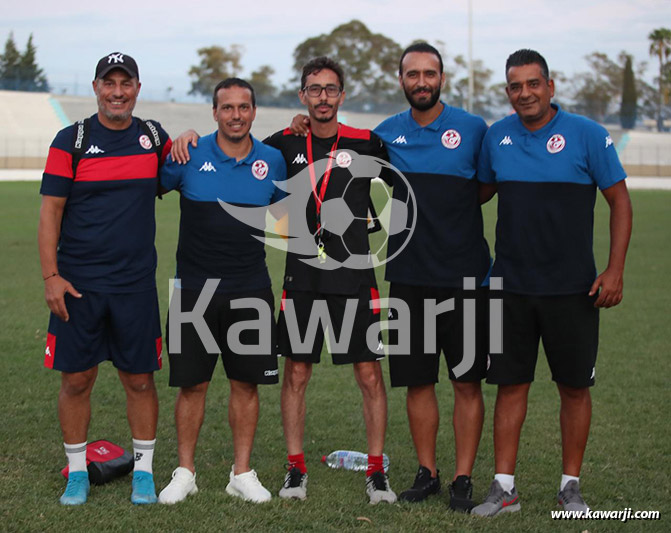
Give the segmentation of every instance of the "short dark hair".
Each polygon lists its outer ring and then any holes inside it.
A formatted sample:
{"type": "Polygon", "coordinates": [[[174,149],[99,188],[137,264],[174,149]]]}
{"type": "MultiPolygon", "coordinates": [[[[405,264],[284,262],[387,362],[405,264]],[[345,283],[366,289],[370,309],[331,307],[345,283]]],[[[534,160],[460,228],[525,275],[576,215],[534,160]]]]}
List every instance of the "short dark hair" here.
{"type": "Polygon", "coordinates": [[[425,42],[418,42],[420,43],[415,43],[407,47],[403,52],[400,59],[399,64],[399,75],[402,75],[402,64],[404,59],[407,54],[415,52],[424,53],[429,53],[434,55],[438,58],[440,66],[440,73],[442,76],[443,70],[443,63],[441,55],[437,49],[431,45],[425,42]]]}
{"type": "Polygon", "coordinates": [[[244,80],[236,77],[231,77],[219,82],[215,87],[213,93],[213,108],[217,109],[218,103],[218,98],[217,94],[220,89],[226,89],[234,86],[243,88],[248,89],[251,93],[252,106],[256,108],[256,101],[255,92],[251,84],[244,80]]]}
{"type": "Polygon", "coordinates": [[[312,74],[320,72],[322,70],[327,69],[333,71],[338,77],[341,90],[344,90],[344,72],[341,66],[335,61],[325,56],[321,56],[311,60],[303,66],[301,78],[301,90],[305,88],[307,77],[312,74]]]}
{"type": "Polygon", "coordinates": [[[508,78],[508,71],[511,67],[522,66],[537,63],[540,67],[542,76],[548,81],[550,80],[549,69],[546,60],[541,54],[534,50],[528,49],[520,49],[510,55],[506,62],[505,71],[506,81],[508,78]]]}

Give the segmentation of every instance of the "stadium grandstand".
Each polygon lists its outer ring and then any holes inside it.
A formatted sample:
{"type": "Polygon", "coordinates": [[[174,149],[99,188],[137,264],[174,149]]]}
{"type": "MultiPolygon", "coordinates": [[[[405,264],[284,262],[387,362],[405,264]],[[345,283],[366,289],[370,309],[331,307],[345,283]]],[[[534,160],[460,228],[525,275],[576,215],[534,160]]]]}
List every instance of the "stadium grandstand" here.
{"type": "MultiPolygon", "coordinates": [[[[95,97],[84,97],[30,92],[0,91],[0,169],[43,169],[49,145],[59,130],[75,121],[93,114],[97,111],[95,97]]],[[[201,134],[211,133],[217,127],[213,119],[211,104],[203,104],[144,101],[140,96],[134,112],[135,116],[157,120],[173,138],[191,127],[201,134]]],[[[291,123],[292,118],[301,109],[275,108],[259,108],[251,133],[260,140],[291,123]]],[[[373,114],[340,112],[340,121],[355,127],[373,128],[387,116],[373,114]]]]}
{"type": "MultiPolygon", "coordinates": [[[[83,117],[89,116],[96,112],[96,102],[93,96],[87,97],[16,91],[0,91],[0,169],[24,170],[23,174],[39,180],[50,142],[58,130],[83,117]]],[[[653,177],[671,177],[671,134],[635,130],[624,132],[609,125],[615,143],[622,162],[630,176],[653,177]]],[[[160,122],[173,138],[191,127],[202,134],[210,133],[216,128],[209,104],[145,101],[140,96],[134,114],[139,117],[155,119],[160,122]]],[[[260,139],[288,125],[298,109],[260,107],[252,131],[253,135],[260,139]]],[[[350,112],[340,113],[340,120],[354,127],[373,128],[386,117],[382,115],[350,112]]]]}

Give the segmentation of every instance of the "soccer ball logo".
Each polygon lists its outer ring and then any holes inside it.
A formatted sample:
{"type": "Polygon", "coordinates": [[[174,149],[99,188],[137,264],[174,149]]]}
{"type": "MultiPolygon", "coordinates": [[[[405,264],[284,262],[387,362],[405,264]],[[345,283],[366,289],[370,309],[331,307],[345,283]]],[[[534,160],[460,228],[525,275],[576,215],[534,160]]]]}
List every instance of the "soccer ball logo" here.
{"type": "Polygon", "coordinates": [[[558,153],[563,150],[566,144],[564,137],[560,134],[553,134],[547,142],[546,147],[548,152],[552,154],[558,153]]]}
{"type": "Polygon", "coordinates": [[[441,137],[441,141],[444,147],[451,150],[456,148],[460,145],[461,141],[461,135],[457,130],[453,129],[449,129],[444,132],[441,137]]]}
{"type": "MultiPolygon", "coordinates": [[[[279,202],[287,213],[290,221],[288,235],[278,238],[269,235],[256,237],[270,246],[300,255],[300,260],[322,270],[332,270],[342,267],[354,269],[366,269],[382,265],[398,256],[409,242],[415,227],[417,215],[415,196],[405,176],[388,162],[372,156],[360,155],[352,151],[340,150],[313,164],[315,176],[322,176],[328,165],[329,158],[336,158],[336,164],[346,162],[346,168],[351,177],[340,196],[325,200],[321,205],[320,220],[323,230],[329,234],[326,243],[326,260],[317,256],[318,234],[311,230],[306,219],[306,207],[313,194],[309,167],[303,170],[285,182],[274,182],[276,186],[288,192],[288,196],[279,202]],[[371,180],[371,191],[368,212],[365,217],[355,216],[345,199],[350,189],[360,185],[356,180],[371,180]],[[368,228],[370,248],[363,254],[352,249],[347,237],[348,231],[353,224],[368,228]],[[390,188],[378,177],[384,172],[392,176],[396,192],[392,194],[390,188]],[[386,252],[390,237],[395,239],[394,252],[389,256],[386,252]],[[329,254],[329,248],[344,253],[338,253],[336,258],[329,254]]],[[[257,210],[266,211],[266,207],[246,207],[236,206],[220,201],[220,205],[232,216],[250,226],[273,233],[272,229],[259,226],[259,220],[264,220],[264,216],[259,217],[257,210]]]]}
{"type": "Polygon", "coordinates": [[[345,151],[341,151],[336,157],[336,163],[339,167],[344,168],[345,168],[349,167],[352,161],[352,158],[349,153],[345,151]]]}
{"type": "MultiPolygon", "coordinates": [[[[408,242],[413,231],[416,221],[415,199],[411,188],[406,189],[410,192],[402,199],[394,198],[390,187],[379,178],[371,181],[371,200],[366,217],[357,217],[352,212],[344,199],[349,188],[353,186],[356,179],[362,179],[353,174],[353,178],[348,184],[342,196],[325,201],[321,208],[321,217],[324,227],[330,234],[330,239],[338,239],[348,254],[348,258],[340,262],[333,261],[336,267],[342,266],[355,269],[375,267],[386,263],[398,255],[408,242]],[[363,221],[369,232],[369,251],[364,255],[352,250],[344,236],[347,231],[355,221],[363,221]],[[404,237],[402,245],[389,256],[386,252],[390,237],[404,237]]],[[[391,168],[398,174],[393,177],[395,181],[406,178],[383,159],[375,162],[382,167],[391,168]]],[[[367,157],[373,159],[368,156],[355,156],[355,158],[367,157]]]]}
{"type": "Polygon", "coordinates": [[[252,165],[252,173],[255,178],[259,180],[263,180],[268,174],[268,165],[265,161],[261,160],[255,160],[252,165]]]}

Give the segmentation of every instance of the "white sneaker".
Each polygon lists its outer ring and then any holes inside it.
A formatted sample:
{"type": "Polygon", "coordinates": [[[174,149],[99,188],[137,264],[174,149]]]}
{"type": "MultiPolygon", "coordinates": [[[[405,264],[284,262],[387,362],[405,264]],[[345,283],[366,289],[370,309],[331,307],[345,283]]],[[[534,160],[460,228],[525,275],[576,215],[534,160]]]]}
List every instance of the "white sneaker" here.
{"type": "Polygon", "coordinates": [[[294,467],[289,469],[285,476],[283,487],[279,490],[279,497],[286,499],[296,499],[305,500],[307,495],[306,493],[308,473],[302,474],[298,468],[294,467]]]}
{"type": "Polygon", "coordinates": [[[234,475],[234,465],[230,474],[230,481],[225,490],[229,494],[233,496],[239,497],[246,501],[250,501],[256,503],[262,503],[271,500],[271,494],[260,482],[255,471],[251,470],[242,474],[234,475]]]}
{"type": "Polygon", "coordinates": [[[188,495],[196,494],[198,491],[196,484],[196,474],[191,472],[188,468],[178,467],[173,472],[171,481],[161,492],[158,498],[158,502],[164,504],[173,504],[185,500],[188,495]]]}
{"type": "Polygon", "coordinates": [[[367,477],[366,484],[366,492],[368,495],[370,500],[370,504],[374,505],[381,502],[394,503],[398,498],[389,485],[388,477],[385,473],[378,471],[367,477]]]}

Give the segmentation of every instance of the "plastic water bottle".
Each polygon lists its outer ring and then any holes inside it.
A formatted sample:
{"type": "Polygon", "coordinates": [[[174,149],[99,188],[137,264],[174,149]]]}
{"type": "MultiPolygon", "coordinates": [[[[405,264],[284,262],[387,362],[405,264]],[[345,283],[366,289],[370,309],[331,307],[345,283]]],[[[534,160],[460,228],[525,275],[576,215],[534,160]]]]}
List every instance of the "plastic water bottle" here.
{"type": "MultiPolygon", "coordinates": [[[[366,471],[368,464],[368,455],[357,451],[345,450],[338,450],[330,453],[330,454],[322,456],[322,462],[331,468],[337,469],[342,468],[347,470],[360,471],[366,471]]],[[[386,474],[388,470],[390,462],[387,455],[383,453],[383,467],[386,474]]]]}

